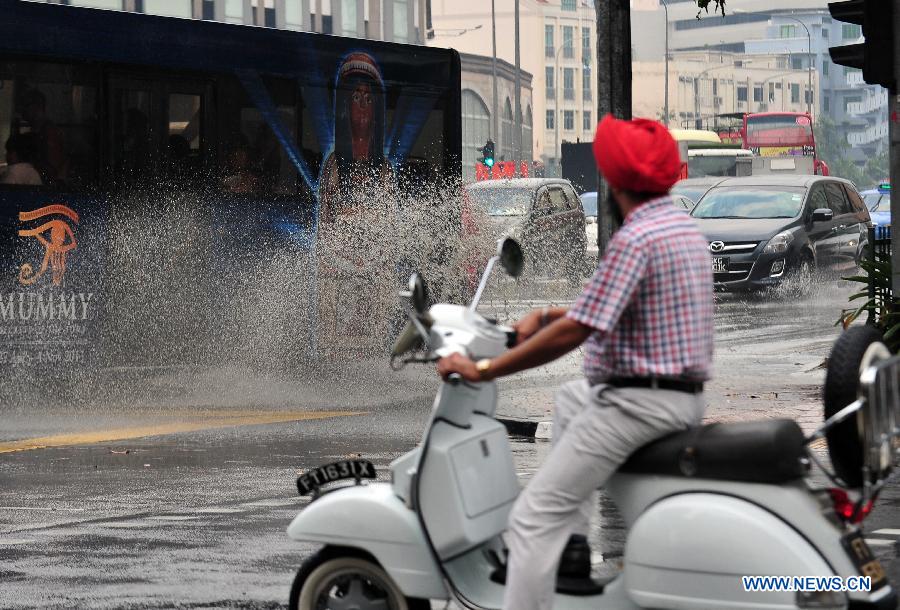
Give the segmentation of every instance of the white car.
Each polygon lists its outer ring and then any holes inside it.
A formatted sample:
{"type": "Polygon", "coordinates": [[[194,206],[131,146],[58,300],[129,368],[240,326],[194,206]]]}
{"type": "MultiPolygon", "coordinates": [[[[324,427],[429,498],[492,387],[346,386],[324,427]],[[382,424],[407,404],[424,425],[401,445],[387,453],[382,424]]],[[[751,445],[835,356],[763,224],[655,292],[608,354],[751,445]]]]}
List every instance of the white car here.
{"type": "MultiPolygon", "coordinates": [[[[598,232],[597,217],[598,209],[596,192],[585,192],[580,195],[585,216],[586,252],[586,258],[593,269],[599,261],[598,232]]],[[[695,202],[686,196],[674,193],[670,193],[673,199],[673,203],[687,212],[691,211],[695,205],[695,202]]]]}

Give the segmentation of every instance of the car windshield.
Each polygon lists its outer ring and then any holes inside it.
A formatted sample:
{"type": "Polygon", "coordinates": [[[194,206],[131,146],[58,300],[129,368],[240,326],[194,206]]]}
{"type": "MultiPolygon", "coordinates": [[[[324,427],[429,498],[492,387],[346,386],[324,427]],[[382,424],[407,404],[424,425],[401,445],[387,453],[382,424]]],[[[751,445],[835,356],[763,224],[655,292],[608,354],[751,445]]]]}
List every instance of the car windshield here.
{"type": "Polygon", "coordinates": [[[692,177],[717,176],[737,176],[737,155],[733,156],[697,156],[689,157],[688,168],[688,175],[692,177]]]}
{"type": "Polygon", "coordinates": [[[874,195],[866,195],[865,200],[866,206],[870,212],[890,212],[890,204],[891,198],[890,194],[876,194],[874,195]]]}
{"type": "Polygon", "coordinates": [[[592,217],[597,217],[597,197],[596,193],[586,193],[581,196],[581,199],[585,216],[592,217]]]}
{"type": "Polygon", "coordinates": [[[708,186],[680,186],[676,185],[671,191],[673,194],[682,195],[695,202],[699,200],[709,188],[708,186]]]}
{"type": "Polygon", "coordinates": [[[692,216],[699,218],[743,218],[750,219],[773,218],[793,218],[799,214],[806,189],[802,187],[791,187],[741,186],[739,187],[720,187],[710,190],[697,205],[692,212],[692,216]]]}
{"type": "Polygon", "coordinates": [[[527,214],[531,205],[533,195],[533,191],[526,188],[504,187],[469,188],[469,194],[476,204],[484,210],[490,216],[521,216],[527,214]]]}

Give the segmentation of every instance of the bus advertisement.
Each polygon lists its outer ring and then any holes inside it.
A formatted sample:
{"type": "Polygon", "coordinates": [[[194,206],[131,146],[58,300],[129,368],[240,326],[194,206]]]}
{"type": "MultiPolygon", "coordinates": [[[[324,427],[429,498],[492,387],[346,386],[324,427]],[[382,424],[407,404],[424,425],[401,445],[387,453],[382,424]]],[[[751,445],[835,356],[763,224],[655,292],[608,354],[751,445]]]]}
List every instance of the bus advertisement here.
{"type": "Polygon", "coordinates": [[[761,157],[812,156],[815,174],[828,175],[827,164],[817,159],[815,140],[811,117],[808,113],[792,112],[768,112],[766,113],[752,113],[744,115],[742,134],[744,147],[761,157]]]}
{"type": "Polygon", "coordinates": [[[333,36],[14,0],[0,0],[0,138],[7,148],[6,164],[0,166],[0,364],[8,370],[53,370],[88,363],[201,363],[265,353],[298,355],[315,345],[358,345],[360,337],[385,343],[390,329],[364,327],[377,307],[392,316],[399,276],[427,256],[433,261],[449,260],[454,228],[460,225],[457,197],[461,175],[460,62],[456,51],[333,36]],[[429,239],[411,217],[447,232],[429,239]]]}

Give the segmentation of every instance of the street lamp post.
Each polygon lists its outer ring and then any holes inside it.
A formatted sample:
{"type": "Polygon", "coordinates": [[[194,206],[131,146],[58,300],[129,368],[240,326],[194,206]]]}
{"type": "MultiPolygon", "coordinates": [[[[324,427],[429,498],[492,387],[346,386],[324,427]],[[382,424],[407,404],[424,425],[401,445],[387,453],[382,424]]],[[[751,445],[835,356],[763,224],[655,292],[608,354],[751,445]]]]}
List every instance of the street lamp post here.
{"type": "Polygon", "coordinates": [[[571,39],[567,45],[560,46],[556,53],[555,62],[555,76],[556,80],[554,94],[554,103],[555,107],[554,112],[555,142],[555,152],[557,170],[561,173],[561,154],[559,138],[560,107],[558,103],[559,97],[559,62],[559,54],[566,48],[572,48],[571,39]]]}
{"type": "Polygon", "coordinates": [[[496,34],[495,0],[491,0],[492,34],[492,74],[493,88],[492,129],[494,138],[498,138],[498,119],[498,92],[497,69],[496,34]]]}
{"type": "Polygon", "coordinates": [[[664,123],[668,128],[669,124],[669,53],[668,30],[669,19],[668,16],[668,6],[666,0],[661,0],[665,11],[665,78],[664,85],[665,89],[664,98],[664,123]]]}
{"type": "Polygon", "coordinates": [[[813,59],[811,49],[811,37],[809,29],[803,21],[793,17],[784,16],[784,18],[797,22],[803,27],[807,34],[808,40],[808,85],[807,108],[807,113],[812,117],[811,107],[812,99],[812,67],[813,59]]]}

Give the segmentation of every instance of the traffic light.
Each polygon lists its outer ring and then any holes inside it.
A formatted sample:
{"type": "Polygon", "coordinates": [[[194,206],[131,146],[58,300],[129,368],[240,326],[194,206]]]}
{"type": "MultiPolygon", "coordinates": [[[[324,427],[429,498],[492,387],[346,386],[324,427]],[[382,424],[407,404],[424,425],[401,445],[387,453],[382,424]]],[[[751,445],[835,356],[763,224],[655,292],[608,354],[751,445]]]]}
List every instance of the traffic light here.
{"type": "Polygon", "coordinates": [[[828,48],[831,58],[835,64],[863,70],[863,81],[869,84],[880,85],[895,93],[893,35],[893,0],[847,0],[840,2],[832,2],[828,4],[830,13],[835,20],[862,26],[862,33],[865,39],[863,43],[828,48]]]}
{"type": "Polygon", "coordinates": [[[489,139],[484,146],[477,149],[482,153],[482,157],[481,162],[488,167],[493,167],[494,163],[494,154],[495,156],[494,147],[494,142],[489,139]]]}

